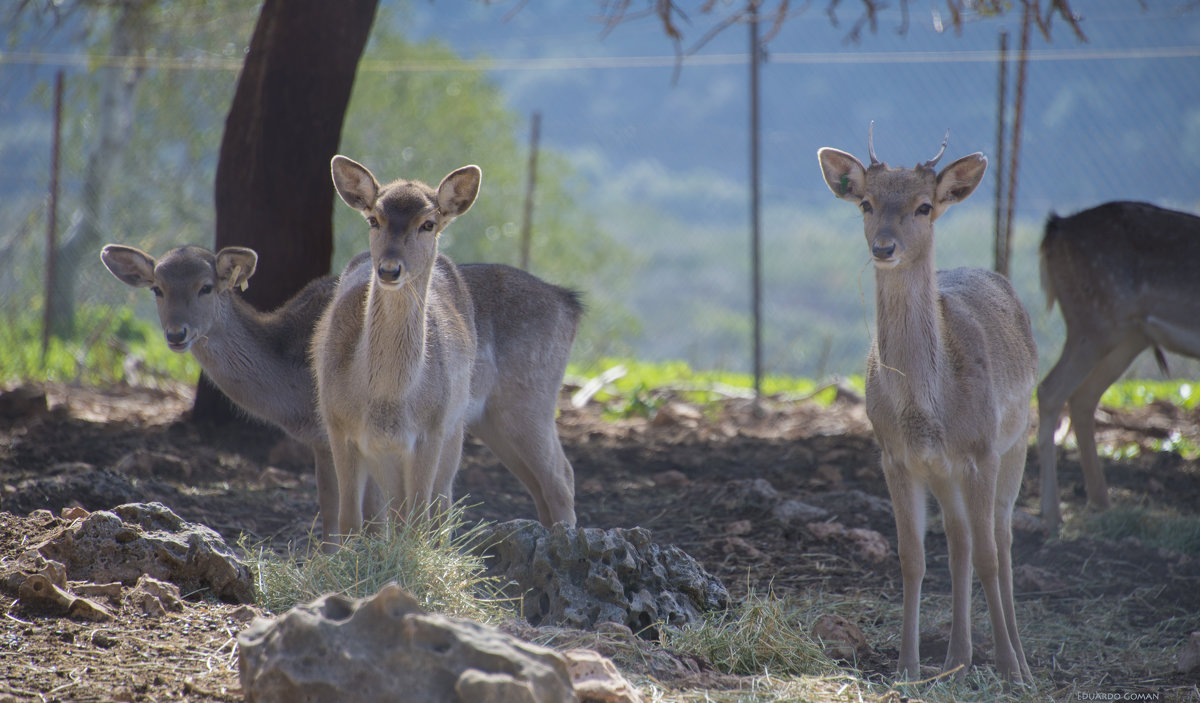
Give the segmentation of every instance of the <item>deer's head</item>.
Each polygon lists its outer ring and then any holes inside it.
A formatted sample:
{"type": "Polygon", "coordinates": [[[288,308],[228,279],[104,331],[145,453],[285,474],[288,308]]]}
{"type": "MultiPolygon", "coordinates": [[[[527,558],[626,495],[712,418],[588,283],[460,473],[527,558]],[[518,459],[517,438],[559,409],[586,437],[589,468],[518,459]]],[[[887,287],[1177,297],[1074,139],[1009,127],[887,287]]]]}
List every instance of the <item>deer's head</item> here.
{"type": "Polygon", "coordinates": [[[132,287],[149,287],[155,295],[161,325],[169,348],[180,353],[188,351],[196,341],[207,335],[220,318],[221,296],[228,295],[235,287],[244,289],[256,269],[257,253],[251,249],[240,247],[227,247],[215,253],[199,247],[185,246],[170,250],[157,260],[141,250],[123,245],[109,244],[101,252],[102,261],[114,276],[132,287]]]}
{"type": "Polygon", "coordinates": [[[934,221],[951,205],[966,199],[981,181],[987,166],[987,159],[979,152],[958,159],[938,172],[934,168],[947,147],[945,139],[936,157],[913,168],[890,168],[874,156],[873,129],[869,133],[870,166],[866,167],[855,157],[843,151],[826,147],[818,150],[818,158],[826,183],[837,197],[855,203],[863,213],[866,240],[876,268],[887,269],[899,267],[932,256],[934,221]]]}
{"type": "Polygon", "coordinates": [[[343,201],[363,215],[370,229],[370,248],[376,282],[386,288],[400,288],[431,269],[437,256],[438,235],[453,219],[469,210],[479,192],[482,172],[478,166],[471,165],[460,168],[447,175],[436,189],[417,181],[398,180],[382,186],[365,166],[339,154],[332,159],[331,168],[334,185],[343,201]]]}

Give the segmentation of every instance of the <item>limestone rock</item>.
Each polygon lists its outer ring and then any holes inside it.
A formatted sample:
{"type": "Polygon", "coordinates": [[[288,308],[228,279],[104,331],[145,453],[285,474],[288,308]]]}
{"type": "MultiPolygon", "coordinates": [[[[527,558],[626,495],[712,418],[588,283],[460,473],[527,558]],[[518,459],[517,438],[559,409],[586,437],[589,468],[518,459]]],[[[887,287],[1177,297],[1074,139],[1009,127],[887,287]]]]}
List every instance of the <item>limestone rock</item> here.
{"type": "Polygon", "coordinates": [[[649,531],[641,528],[621,529],[569,528],[561,524],[548,528],[532,520],[516,520],[489,527],[480,543],[481,552],[489,558],[487,574],[512,582],[512,592],[523,596],[523,613],[532,625],[556,625],[588,630],[603,622],[622,623],[643,637],[655,638],[659,624],[681,627],[698,621],[704,612],[726,608],[730,598],[725,587],[680,548],[652,543],[649,531]]]}
{"type": "Polygon", "coordinates": [[[591,649],[575,648],[563,652],[574,687],[581,703],[642,703],[642,698],[639,692],[624,678],[611,660],[591,649]]]}
{"type": "Polygon", "coordinates": [[[102,510],[54,529],[50,536],[34,549],[44,557],[64,564],[71,579],[103,583],[117,581],[132,586],[144,575],[176,584],[185,593],[208,590],[222,600],[238,603],[253,602],[253,586],[250,572],[216,532],[202,525],[186,522],[161,503],[131,503],[116,507],[111,511],[102,510]]]}
{"type": "Polygon", "coordinates": [[[403,701],[410,703],[578,703],[564,658],[555,651],[523,641],[481,624],[423,612],[411,595],[392,583],[373,596],[356,600],[333,594],[294,608],[278,618],[257,618],[238,637],[240,679],[246,703],[353,701],[360,703],[403,701]]]}

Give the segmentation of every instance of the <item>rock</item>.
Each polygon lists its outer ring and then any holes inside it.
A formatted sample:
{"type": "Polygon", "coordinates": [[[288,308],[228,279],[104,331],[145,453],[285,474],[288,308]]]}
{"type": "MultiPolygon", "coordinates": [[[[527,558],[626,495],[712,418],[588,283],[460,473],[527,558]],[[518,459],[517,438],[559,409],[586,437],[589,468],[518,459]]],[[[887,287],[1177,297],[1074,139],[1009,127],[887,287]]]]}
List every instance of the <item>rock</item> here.
{"type": "Polygon", "coordinates": [[[125,602],[152,617],[161,617],[169,611],[174,612],[183,612],[184,605],[178,588],[175,584],[158,580],[145,575],[140,578],[135,586],[124,598],[125,602]]]}
{"type": "Polygon", "coordinates": [[[813,626],[811,634],[813,638],[823,645],[826,654],[832,658],[847,661],[853,663],[866,656],[871,651],[868,642],[861,630],[855,623],[840,615],[826,613],[818,617],[813,626]]]}
{"type": "Polygon", "coordinates": [[[569,528],[561,524],[548,528],[532,520],[515,520],[490,527],[481,537],[478,550],[489,560],[487,574],[512,583],[512,592],[523,598],[523,613],[532,625],[556,625],[590,630],[602,622],[620,622],[643,637],[654,639],[661,624],[680,627],[699,621],[703,612],[726,608],[730,598],[725,587],[680,548],[652,543],[649,532],[642,528],[623,529],[569,528]]]}
{"type": "Polygon", "coordinates": [[[1195,631],[1190,634],[1189,640],[1179,652],[1177,656],[1177,670],[1182,673],[1186,674],[1195,672],[1200,669],[1200,631],[1195,631]]]}
{"type": "Polygon", "coordinates": [[[45,390],[32,386],[19,386],[9,391],[0,393],[0,421],[26,420],[40,417],[49,413],[49,407],[45,390]]]}
{"type": "Polygon", "coordinates": [[[781,500],[779,493],[770,482],[764,479],[740,479],[727,482],[717,501],[726,510],[749,510],[763,512],[773,509],[781,500]]]}
{"type": "Polygon", "coordinates": [[[792,499],[780,501],[771,511],[772,517],[781,524],[788,526],[800,523],[818,522],[824,520],[830,516],[829,510],[792,499]]]}
{"type": "Polygon", "coordinates": [[[590,649],[575,648],[563,652],[575,691],[581,703],[641,703],[642,698],[639,692],[624,678],[611,660],[590,649]]]}
{"type": "Polygon", "coordinates": [[[650,424],[655,427],[679,427],[689,429],[696,429],[704,420],[704,414],[697,407],[678,401],[668,401],[659,407],[650,424]]]}
{"type": "Polygon", "coordinates": [[[122,457],[114,466],[114,470],[125,475],[141,478],[148,478],[155,477],[186,482],[191,476],[192,466],[178,456],[143,449],[139,449],[122,457]]]}
{"type": "Polygon", "coordinates": [[[144,575],[176,584],[184,593],[210,590],[213,595],[228,602],[243,603],[253,602],[253,584],[250,572],[217,533],[205,526],[186,522],[160,503],[132,503],[119,506],[112,511],[101,510],[53,530],[49,537],[34,549],[44,557],[63,563],[72,579],[103,583],[117,581],[131,587],[144,575]]]}
{"type": "Polygon", "coordinates": [[[674,469],[656,473],[651,479],[655,487],[662,488],[681,488],[686,487],[691,484],[691,480],[684,472],[674,469]]]}
{"type": "Polygon", "coordinates": [[[410,703],[529,703],[578,701],[564,658],[552,650],[520,640],[481,624],[423,612],[411,595],[392,583],[371,597],[356,600],[333,594],[294,608],[278,618],[256,618],[238,637],[239,675],[246,703],[349,701],[360,703],[403,701],[410,703]]]}
{"type": "Polygon", "coordinates": [[[1026,595],[1062,592],[1068,590],[1069,586],[1065,580],[1048,570],[1028,564],[1021,564],[1013,568],[1014,591],[1026,595]]]}
{"type": "Polygon", "coordinates": [[[724,528],[725,534],[732,536],[742,536],[748,534],[753,531],[753,523],[749,520],[737,520],[726,524],[724,528]]]}
{"type": "Polygon", "coordinates": [[[886,538],[878,532],[863,528],[850,528],[846,533],[851,542],[855,554],[862,559],[870,563],[879,563],[888,559],[890,555],[890,549],[886,538]]]}
{"type": "Polygon", "coordinates": [[[18,588],[18,598],[23,607],[38,610],[47,610],[70,618],[97,621],[107,621],[113,619],[112,613],[102,605],[89,599],[76,596],[57,584],[44,574],[30,574],[18,588]]]}

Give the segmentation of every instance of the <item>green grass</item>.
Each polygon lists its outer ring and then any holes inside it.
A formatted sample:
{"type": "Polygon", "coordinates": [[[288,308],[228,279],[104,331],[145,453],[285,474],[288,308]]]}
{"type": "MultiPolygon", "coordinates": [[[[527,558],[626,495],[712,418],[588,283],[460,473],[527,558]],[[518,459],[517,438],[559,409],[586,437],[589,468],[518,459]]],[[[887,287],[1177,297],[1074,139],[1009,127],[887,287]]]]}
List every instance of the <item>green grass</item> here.
{"type": "Polygon", "coordinates": [[[455,504],[445,516],[412,516],[401,522],[387,521],[374,529],[349,537],[337,551],[327,553],[312,544],[306,554],[291,549],[285,554],[274,553],[261,546],[240,545],[255,575],[256,599],[267,610],[277,613],[330,592],[336,592],[354,598],[370,597],[390,582],[395,582],[414,596],[426,611],[443,613],[487,623],[496,623],[516,616],[516,604],[498,595],[503,584],[484,575],[485,567],[482,557],[472,553],[471,548],[480,538],[483,525],[465,525],[462,505],[455,504]]]}
{"type": "Polygon", "coordinates": [[[135,317],[131,308],[121,306],[85,305],[78,308],[74,335],[70,338],[50,337],[44,353],[42,347],[42,317],[35,300],[29,311],[0,323],[0,383],[7,384],[34,380],[102,386],[135,381],[144,384],[171,381],[190,384],[195,382],[200,372],[199,366],[191,354],[180,354],[170,351],[163,340],[161,329],[157,322],[149,322],[135,317]]]}
{"type": "MultiPolygon", "coordinates": [[[[624,372],[603,386],[593,399],[610,407],[616,416],[624,417],[636,415],[650,416],[668,393],[687,401],[703,405],[731,397],[751,397],[753,392],[753,375],[746,373],[716,370],[696,370],[683,361],[644,362],[631,359],[605,358],[584,366],[574,364],[568,365],[567,378],[581,385],[592,379],[598,378],[607,371],[620,367],[624,372]]],[[[838,383],[862,393],[863,379],[857,376],[831,382],[769,373],[762,378],[762,394],[790,399],[805,398],[828,407],[835,399],[838,383]]]]}
{"type": "Polygon", "coordinates": [[[1129,506],[1117,505],[1102,513],[1090,514],[1083,518],[1082,532],[1100,538],[1117,541],[1129,537],[1135,537],[1148,548],[1163,548],[1190,554],[1200,554],[1200,516],[1182,515],[1171,509],[1153,509],[1142,506],[1129,506]]]}
{"type": "Polygon", "coordinates": [[[1141,407],[1156,401],[1165,401],[1188,410],[1195,409],[1200,401],[1200,395],[1193,382],[1185,380],[1155,380],[1135,379],[1119,381],[1107,389],[1101,398],[1101,405],[1117,408],[1141,407]]]}

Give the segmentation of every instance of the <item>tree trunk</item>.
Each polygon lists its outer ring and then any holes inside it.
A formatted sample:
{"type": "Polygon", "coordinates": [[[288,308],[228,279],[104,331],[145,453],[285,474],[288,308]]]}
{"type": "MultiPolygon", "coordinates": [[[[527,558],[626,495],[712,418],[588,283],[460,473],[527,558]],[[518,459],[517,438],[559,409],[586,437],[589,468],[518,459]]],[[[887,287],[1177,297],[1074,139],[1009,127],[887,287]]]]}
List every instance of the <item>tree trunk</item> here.
{"type": "MultiPolygon", "coordinates": [[[[333,198],[329,161],[336,151],[358,64],[373,22],[379,0],[266,0],[260,13],[226,123],[215,180],[216,248],[233,245],[254,248],[259,254],[258,267],[245,298],[260,309],[274,309],[311,280],[329,272],[333,249],[332,226],[333,198]]],[[[234,417],[229,404],[210,383],[200,381],[192,418],[209,422],[230,422],[234,417]]]]}

